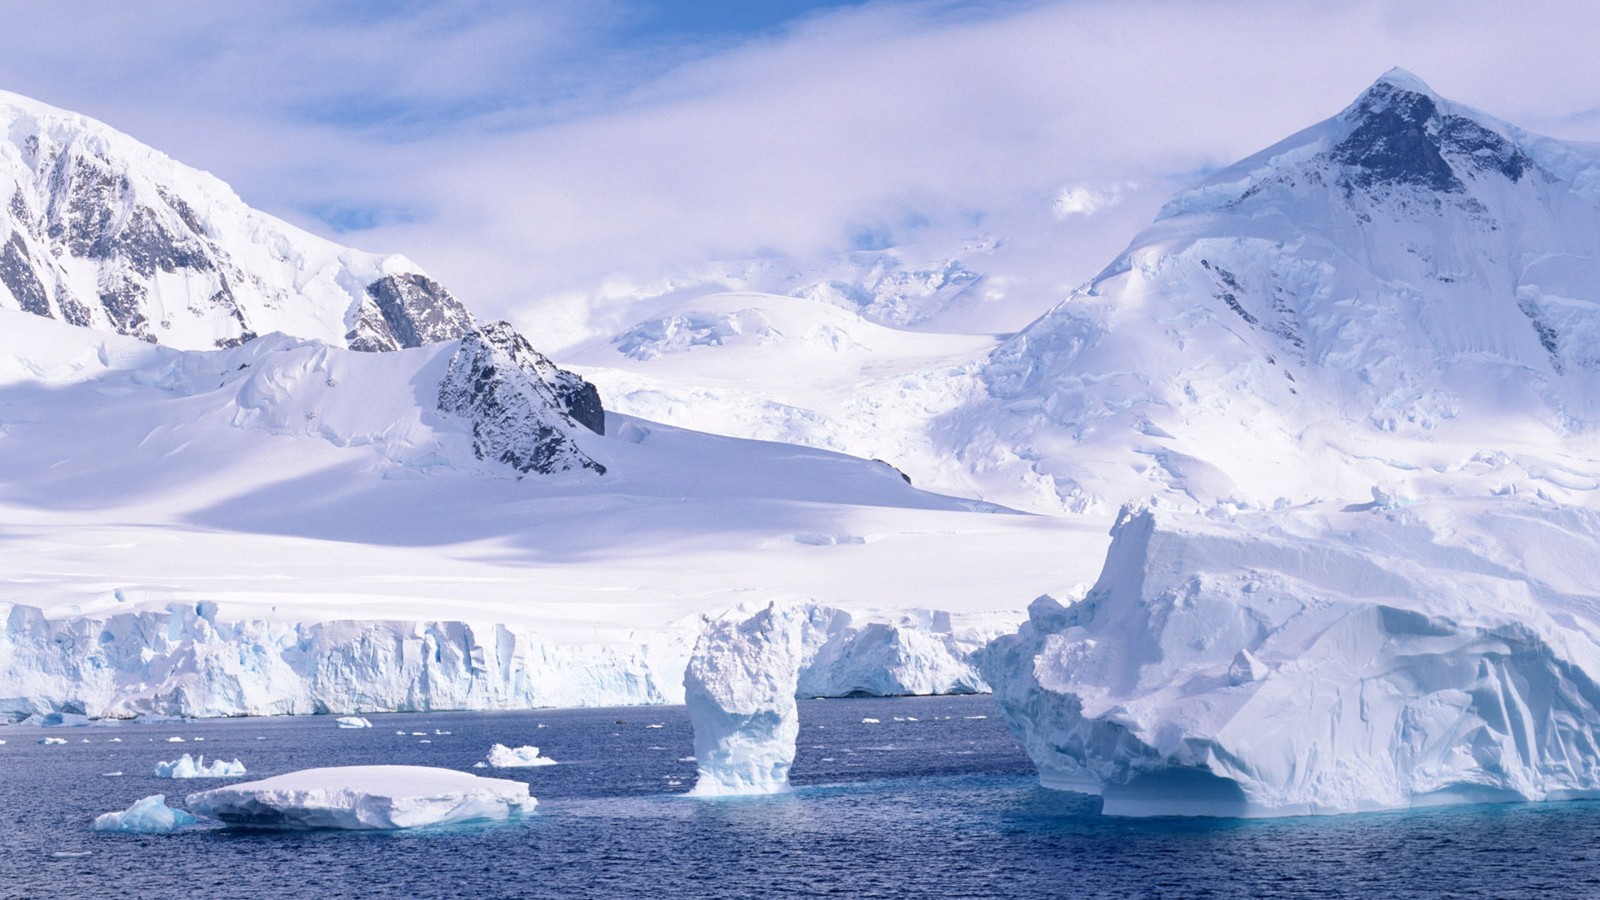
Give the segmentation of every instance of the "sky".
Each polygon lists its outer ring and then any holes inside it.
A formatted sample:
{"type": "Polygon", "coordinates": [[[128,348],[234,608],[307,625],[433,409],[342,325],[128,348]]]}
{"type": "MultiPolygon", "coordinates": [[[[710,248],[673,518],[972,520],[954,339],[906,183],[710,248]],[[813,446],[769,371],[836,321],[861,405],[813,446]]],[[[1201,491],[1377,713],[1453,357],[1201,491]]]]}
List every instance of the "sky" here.
{"type": "Polygon", "coordinates": [[[1600,33],[1600,3],[1364,2],[1129,0],[877,0],[873,2],[605,0],[431,3],[298,0],[263,3],[12,1],[0,39],[0,87],[92,116],[228,182],[249,204],[353,247],[409,255],[483,316],[506,316],[535,336],[543,318],[613,293],[692,278],[717,261],[773,257],[801,260],[890,245],[955,248],[978,237],[1031,245],[1038,304],[1045,305],[1108,264],[1176,189],[1338,111],[1391,66],[1410,68],[1440,93],[1542,134],[1600,141],[1600,81],[1593,78],[1593,36],[1600,33]]]}

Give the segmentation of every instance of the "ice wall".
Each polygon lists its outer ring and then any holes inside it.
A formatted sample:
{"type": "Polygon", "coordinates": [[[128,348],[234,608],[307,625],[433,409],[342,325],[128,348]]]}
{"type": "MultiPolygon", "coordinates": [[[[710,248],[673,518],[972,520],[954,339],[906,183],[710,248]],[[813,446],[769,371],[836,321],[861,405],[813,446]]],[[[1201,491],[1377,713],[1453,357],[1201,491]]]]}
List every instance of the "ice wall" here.
{"type": "MultiPolygon", "coordinates": [[[[634,643],[575,645],[543,641],[535,629],[455,621],[341,621],[307,624],[224,620],[213,603],[174,604],[162,610],[51,619],[35,608],[0,604],[0,723],[53,712],[96,717],[260,715],[659,704],[683,702],[682,672],[699,631],[699,621],[638,632],[634,643]]],[[[962,693],[987,690],[968,657],[995,635],[1015,627],[1019,616],[995,615],[954,622],[947,613],[915,609],[862,615],[803,602],[794,606],[803,662],[797,689],[802,696],[962,693]]]]}
{"type": "Polygon", "coordinates": [[[1046,787],[1102,794],[1107,814],[1287,815],[1333,813],[1463,802],[1570,798],[1600,794],[1600,595],[1600,516],[1529,499],[1433,499],[1408,508],[1309,508],[1218,519],[1147,511],[1127,514],[1117,526],[1103,573],[1084,601],[1068,607],[1040,597],[1019,633],[998,639],[979,655],[983,671],[1046,787]]]}
{"type": "Polygon", "coordinates": [[[58,710],[100,717],[261,715],[655,704],[676,700],[681,663],[645,645],[563,645],[541,640],[533,630],[501,625],[463,622],[341,621],[310,624],[220,620],[214,603],[152,611],[51,620],[36,608],[0,604],[0,722],[58,710]]]}

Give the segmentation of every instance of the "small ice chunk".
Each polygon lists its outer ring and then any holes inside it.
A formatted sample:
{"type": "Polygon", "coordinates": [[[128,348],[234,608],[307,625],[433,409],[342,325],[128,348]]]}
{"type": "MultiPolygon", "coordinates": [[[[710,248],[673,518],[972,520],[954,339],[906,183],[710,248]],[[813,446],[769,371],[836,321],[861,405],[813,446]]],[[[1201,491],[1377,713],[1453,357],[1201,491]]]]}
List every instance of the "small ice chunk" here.
{"type": "Polygon", "coordinates": [[[876,718],[868,717],[864,717],[861,721],[862,724],[880,724],[880,719],[876,718]]]}
{"type": "Polygon", "coordinates": [[[186,742],[184,738],[180,736],[172,736],[165,739],[169,743],[179,743],[186,742]]]}
{"type": "Polygon", "coordinates": [[[532,812],[536,804],[525,782],[482,777],[447,769],[418,766],[379,765],[309,769],[189,795],[187,805],[197,813],[234,825],[290,829],[320,829],[391,830],[506,818],[532,812]]]}
{"type": "Polygon", "coordinates": [[[119,737],[113,737],[109,739],[109,742],[117,743],[121,743],[122,739],[119,737]]]}
{"type": "Polygon", "coordinates": [[[522,746],[513,748],[497,743],[489,751],[487,759],[489,765],[498,768],[531,767],[555,765],[556,761],[548,757],[541,756],[539,747],[533,746],[522,746]]]}
{"type": "Polygon", "coordinates": [[[1237,686],[1260,680],[1268,674],[1268,666],[1246,650],[1241,649],[1234,658],[1228,670],[1228,676],[1230,683],[1237,686]]]}
{"type": "Polygon", "coordinates": [[[57,737],[46,737],[41,739],[38,743],[42,745],[63,745],[67,743],[66,739],[57,737]]]}
{"type": "Polygon", "coordinates": [[[337,727],[343,729],[357,729],[372,728],[372,723],[367,718],[359,716],[344,716],[336,719],[337,727]]]}
{"type": "Polygon", "coordinates": [[[237,758],[231,761],[218,759],[209,764],[205,763],[203,754],[196,759],[185,753],[178,760],[157,762],[154,773],[158,777],[178,779],[238,777],[246,774],[245,766],[237,758]]]}
{"type": "Polygon", "coordinates": [[[472,767],[476,769],[480,769],[487,768],[488,764],[483,761],[479,761],[474,763],[472,767]]]}
{"type": "Polygon", "coordinates": [[[664,728],[664,723],[652,723],[645,726],[648,729],[660,729],[664,728]]]}
{"type": "Polygon", "coordinates": [[[119,770],[120,771],[114,771],[101,773],[102,777],[119,777],[123,775],[123,772],[119,770]]]}
{"type": "Polygon", "coordinates": [[[157,834],[170,833],[198,823],[198,819],[188,812],[167,806],[164,794],[150,795],[135,802],[127,810],[102,814],[95,819],[92,829],[99,831],[157,834]]]}

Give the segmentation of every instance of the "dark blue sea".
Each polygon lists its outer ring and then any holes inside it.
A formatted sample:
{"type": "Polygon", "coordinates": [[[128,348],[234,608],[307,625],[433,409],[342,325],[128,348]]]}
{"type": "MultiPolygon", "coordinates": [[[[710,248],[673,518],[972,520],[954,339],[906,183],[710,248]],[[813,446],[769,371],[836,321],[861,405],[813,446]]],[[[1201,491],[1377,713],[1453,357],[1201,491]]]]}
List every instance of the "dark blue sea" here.
{"type": "Polygon", "coordinates": [[[372,730],[339,730],[331,717],[220,720],[66,728],[0,729],[0,897],[215,898],[812,897],[1600,897],[1600,803],[1464,807],[1403,813],[1264,821],[1110,819],[1091,798],[1042,790],[988,697],[804,702],[793,794],[769,798],[713,801],[685,798],[695,775],[688,717],[683,707],[372,716],[372,730]],[[536,814],[518,821],[401,833],[270,833],[208,829],[169,835],[126,835],[91,832],[92,818],[157,792],[178,803],[184,794],[226,781],[156,779],[154,764],[187,752],[244,761],[252,778],[317,766],[395,763],[442,766],[528,781],[540,803],[536,814]],[[537,769],[471,770],[493,743],[536,745],[561,764],[537,769]],[[65,745],[39,745],[44,736],[66,738],[65,745]]]}

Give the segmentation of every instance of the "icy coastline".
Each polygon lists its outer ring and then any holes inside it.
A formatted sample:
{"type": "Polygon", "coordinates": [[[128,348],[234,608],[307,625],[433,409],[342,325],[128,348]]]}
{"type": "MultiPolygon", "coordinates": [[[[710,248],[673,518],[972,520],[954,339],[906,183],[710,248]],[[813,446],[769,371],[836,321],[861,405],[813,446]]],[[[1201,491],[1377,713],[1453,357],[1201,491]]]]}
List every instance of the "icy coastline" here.
{"type": "MultiPolygon", "coordinates": [[[[534,628],[453,621],[339,621],[304,624],[225,619],[214,602],[103,616],[49,617],[36,608],[0,603],[0,723],[59,713],[96,718],[252,716],[646,705],[684,702],[683,673],[701,626],[698,619],[634,635],[635,643],[572,645],[542,640],[534,628]]],[[[858,614],[806,602],[795,606],[804,621],[807,663],[795,688],[802,696],[968,693],[988,690],[968,656],[995,635],[1014,627],[1020,616],[983,616],[973,625],[942,612],[921,610],[858,614]]]]}

